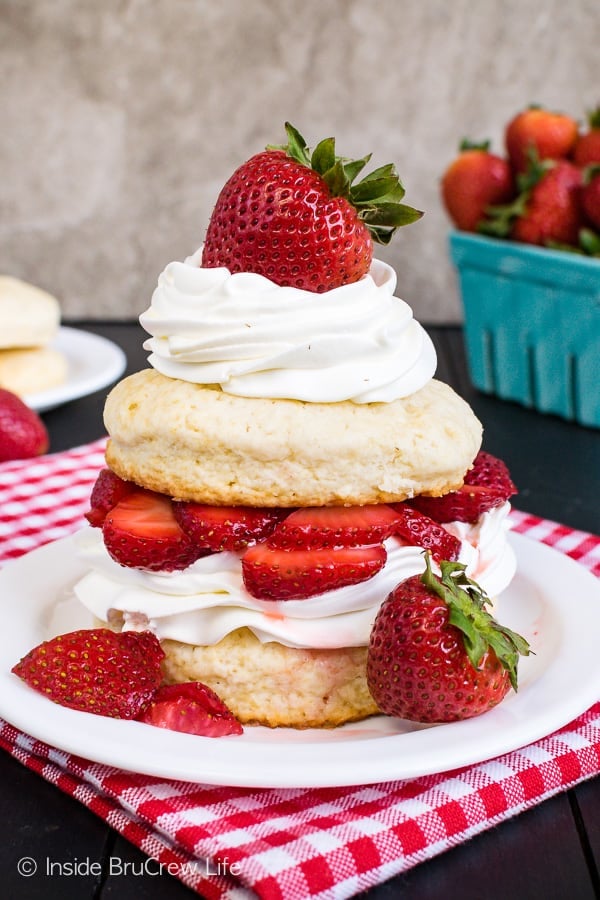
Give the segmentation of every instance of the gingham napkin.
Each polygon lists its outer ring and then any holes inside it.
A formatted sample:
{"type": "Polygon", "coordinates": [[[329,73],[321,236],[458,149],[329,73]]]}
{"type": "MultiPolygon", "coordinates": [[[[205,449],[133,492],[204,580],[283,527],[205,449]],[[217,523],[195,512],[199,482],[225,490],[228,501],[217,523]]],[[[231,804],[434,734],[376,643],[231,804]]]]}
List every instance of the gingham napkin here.
{"type": "MultiPolygon", "coordinates": [[[[0,720],[0,745],[17,759],[84,804],[174,876],[206,898],[237,900],[258,895],[266,900],[299,900],[304,897],[331,900],[353,896],[600,772],[600,701],[569,725],[531,745],[480,764],[411,780],[346,788],[292,789],[247,789],[187,783],[128,773],[65,753],[36,740],[0,720]]],[[[34,460],[0,464],[0,563],[80,528],[92,483],[103,462],[104,441],[34,460]]],[[[513,510],[513,530],[554,547],[600,576],[600,538],[513,510]]]]}

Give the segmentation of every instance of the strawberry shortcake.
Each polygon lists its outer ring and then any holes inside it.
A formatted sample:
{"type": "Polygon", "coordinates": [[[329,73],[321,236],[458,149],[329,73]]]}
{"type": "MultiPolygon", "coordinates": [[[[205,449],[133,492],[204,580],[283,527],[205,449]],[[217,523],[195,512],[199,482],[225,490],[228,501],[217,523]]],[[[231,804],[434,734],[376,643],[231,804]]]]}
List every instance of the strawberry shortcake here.
{"type": "Polygon", "coordinates": [[[148,334],[149,368],[125,379],[112,390],[106,402],[107,468],[100,473],[91,497],[89,524],[76,538],[89,572],[75,585],[75,595],[100,624],[119,632],[152,631],[164,649],[163,674],[168,683],[199,681],[213,689],[241,722],[294,727],[330,727],[379,712],[367,685],[366,662],[371,629],[380,605],[398,583],[422,571],[427,550],[435,564],[457,560],[495,597],[514,575],[515,559],[506,540],[508,499],[516,491],[504,464],[481,450],[482,428],[471,409],[452,389],[435,379],[436,351],[406,302],[395,296],[396,274],[389,265],[373,258],[373,241],[386,243],[399,226],[415,221],[421,214],[401,203],[404,191],[392,166],[383,166],[355,183],[368,158],[358,161],[337,157],[332,139],[320,142],[311,154],[297,131],[287,125],[288,145],[258,153],[233,174],[218,198],[202,248],[183,262],[168,264],[141,321],[148,334]]]}

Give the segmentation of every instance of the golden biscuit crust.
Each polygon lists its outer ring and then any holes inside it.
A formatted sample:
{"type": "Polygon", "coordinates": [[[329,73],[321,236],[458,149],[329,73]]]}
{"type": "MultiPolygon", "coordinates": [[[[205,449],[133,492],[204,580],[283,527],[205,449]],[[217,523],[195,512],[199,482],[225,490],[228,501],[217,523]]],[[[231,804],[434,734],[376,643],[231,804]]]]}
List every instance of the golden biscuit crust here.
{"type": "Polygon", "coordinates": [[[213,646],[193,646],[169,640],[161,641],[166,657],[162,666],[167,683],[200,681],[211,687],[243,724],[259,724],[271,727],[313,728],[327,728],[362,719],[380,712],[368,690],[366,679],[366,647],[333,649],[294,649],[275,642],[262,643],[245,627],[230,634],[213,646]]]}
{"type": "Polygon", "coordinates": [[[414,395],[389,403],[357,404],[349,402],[329,403],[243,398],[223,393],[218,386],[205,386],[168,378],[149,368],[123,379],[108,395],[103,418],[110,437],[106,453],[107,465],[122,478],[176,498],[214,505],[295,506],[356,505],[399,501],[418,494],[440,495],[459,487],[481,444],[481,425],[470,408],[450,387],[434,379],[414,395]]]}

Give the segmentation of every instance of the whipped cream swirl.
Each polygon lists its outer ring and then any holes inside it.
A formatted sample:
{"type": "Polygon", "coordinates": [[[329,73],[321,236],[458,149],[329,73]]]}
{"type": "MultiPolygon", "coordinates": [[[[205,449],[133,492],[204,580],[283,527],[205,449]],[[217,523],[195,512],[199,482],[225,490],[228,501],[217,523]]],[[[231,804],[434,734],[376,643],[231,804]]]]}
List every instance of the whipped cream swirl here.
{"type": "Polygon", "coordinates": [[[437,364],[434,346],[407,303],[394,296],[397,275],[391,266],[374,259],[369,273],[357,282],[320,294],[278,285],[255,273],[231,273],[227,268],[201,268],[201,249],[183,262],[170,262],[160,276],[149,308],[140,317],[141,326],[152,336],[143,345],[150,352],[149,363],[166,376],[200,384],[217,384],[229,395],[322,402],[352,401],[356,403],[389,402],[416,392],[432,378],[437,364]]]}
{"type": "MultiPolygon", "coordinates": [[[[105,549],[100,530],[89,527],[76,535],[79,555],[92,569],[74,587],[75,596],[87,610],[103,622],[122,617],[125,630],[151,629],[159,639],[170,639],[189,644],[213,645],[237,628],[248,627],[262,642],[275,641],[291,647],[318,648],[366,646],[377,611],[385,598],[401,581],[424,571],[423,551],[391,537],[385,543],[388,555],[384,568],[368,581],[324,593],[304,600],[262,601],[251,596],[244,587],[239,553],[223,552],[203,557],[182,572],[161,573],[125,568],[114,562],[105,549]]],[[[516,565],[515,555],[506,538],[510,505],[506,504],[482,515],[476,524],[451,523],[443,527],[456,533],[461,541],[460,561],[467,565],[467,573],[493,598],[506,588],[514,576],[516,565]]]]}

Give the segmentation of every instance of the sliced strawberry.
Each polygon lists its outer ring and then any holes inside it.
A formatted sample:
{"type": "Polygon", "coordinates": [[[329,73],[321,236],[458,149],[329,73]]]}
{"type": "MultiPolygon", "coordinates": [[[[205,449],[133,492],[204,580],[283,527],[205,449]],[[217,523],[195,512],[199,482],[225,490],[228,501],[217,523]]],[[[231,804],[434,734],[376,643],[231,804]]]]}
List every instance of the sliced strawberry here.
{"type": "Polygon", "coordinates": [[[505,499],[517,493],[517,489],[511,478],[508,468],[504,462],[491,454],[481,450],[475,459],[472,468],[465,474],[465,484],[478,486],[487,488],[496,492],[505,499]]]}
{"type": "Polygon", "coordinates": [[[150,631],[114,633],[108,629],[81,629],[46,641],[34,648],[13,667],[12,671],[33,689],[41,693],[57,704],[77,710],[110,717],[131,719],[137,717],[149,703],[161,681],[161,663],[164,653],[157,638],[150,631]]]}
{"type": "Polygon", "coordinates": [[[266,600],[304,599],[327,591],[362,582],[374,576],[384,566],[387,556],[385,548],[381,544],[363,547],[313,550],[281,550],[262,543],[249,547],[242,559],[242,573],[245,587],[252,596],[266,600]]]}
{"type": "Polygon", "coordinates": [[[398,518],[398,514],[387,504],[347,507],[313,507],[299,509],[293,512],[278,524],[268,541],[270,547],[282,549],[318,549],[338,547],[350,547],[380,543],[390,535],[398,518]]]}
{"type": "Polygon", "coordinates": [[[219,737],[229,735],[238,735],[243,733],[242,725],[213,690],[201,682],[190,682],[181,684],[163,685],[157,690],[150,703],[139,716],[139,721],[158,727],[191,734],[209,737],[219,737]]]}
{"type": "Polygon", "coordinates": [[[173,506],[175,518],[185,533],[198,545],[207,547],[214,552],[245,549],[248,545],[265,538],[270,534],[282,515],[278,509],[245,507],[221,507],[206,505],[185,501],[174,501],[173,506]]]}
{"type": "Polygon", "coordinates": [[[481,450],[475,460],[473,466],[466,474],[463,487],[458,490],[436,498],[416,496],[406,503],[438,522],[448,522],[452,521],[475,522],[484,512],[501,505],[518,491],[511,479],[508,469],[503,461],[481,450]]]}
{"type": "Polygon", "coordinates": [[[170,500],[166,496],[150,491],[138,489],[128,494],[108,513],[102,526],[105,545],[112,558],[121,565],[132,568],[168,571],[185,569],[199,557],[210,552],[205,548],[199,547],[182,530],[175,518],[170,500]]]}
{"type": "Polygon", "coordinates": [[[403,504],[399,504],[394,507],[398,515],[398,520],[395,527],[395,533],[409,544],[418,546],[430,551],[434,559],[438,562],[442,560],[452,561],[457,559],[460,551],[460,542],[456,537],[445,530],[443,526],[428,516],[415,509],[403,504]]]}
{"type": "Polygon", "coordinates": [[[108,468],[104,468],[99,473],[90,495],[90,509],[84,516],[93,527],[101,527],[109,511],[124,497],[138,488],[134,483],[123,480],[108,468]]]}

